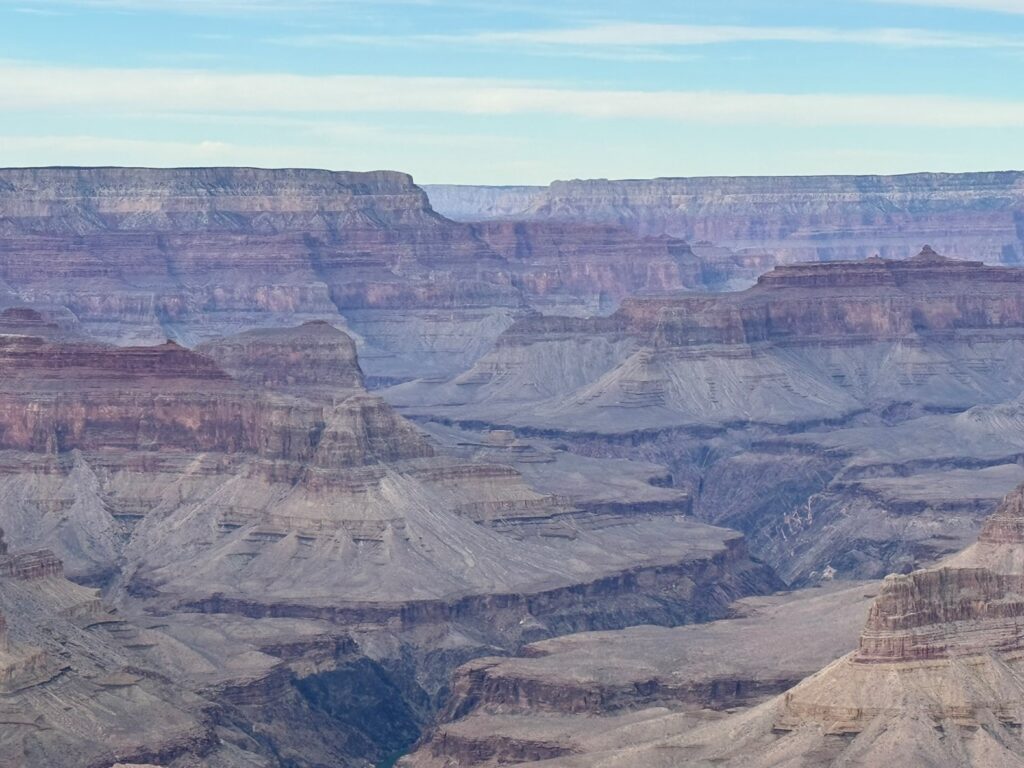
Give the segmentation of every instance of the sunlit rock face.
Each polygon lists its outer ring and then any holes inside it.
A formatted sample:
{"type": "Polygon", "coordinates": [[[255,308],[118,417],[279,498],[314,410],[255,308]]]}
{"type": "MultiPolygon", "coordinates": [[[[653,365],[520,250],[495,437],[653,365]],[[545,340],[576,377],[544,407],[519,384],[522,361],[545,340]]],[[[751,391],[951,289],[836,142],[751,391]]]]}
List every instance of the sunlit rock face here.
{"type": "Polygon", "coordinates": [[[1018,759],[1024,754],[1015,735],[1024,720],[1024,688],[1019,681],[1020,652],[1024,649],[1024,571],[1020,569],[1024,547],[1020,532],[1024,519],[1024,485],[1007,496],[985,526],[977,543],[937,568],[886,579],[868,617],[857,651],[800,684],[782,698],[777,727],[795,731],[814,723],[832,733],[872,733],[882,718],[914,718],[934,722],[936,745],[963,743],[965,765],[986,765],[972,753],[972,730],[981,728],[1018,759]]]}

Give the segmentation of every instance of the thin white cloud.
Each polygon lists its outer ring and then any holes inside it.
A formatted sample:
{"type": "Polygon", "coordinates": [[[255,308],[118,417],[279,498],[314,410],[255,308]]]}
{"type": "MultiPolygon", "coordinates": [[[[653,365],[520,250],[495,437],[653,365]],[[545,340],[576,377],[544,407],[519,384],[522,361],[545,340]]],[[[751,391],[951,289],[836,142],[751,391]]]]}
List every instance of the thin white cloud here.
{"type": "MultiPolygon", "coordinates": [[[[356,6],[367,8],[409,6],[436,7],[441,6],[468,9],[494,9],[486,0],[0,0],[0,7],[15,2],[24,7],[43,9],[57,7],[129,12],[161,11],[197,15],[237,15],[274,13],[291,15],[356,6]]],[[[544,6],[527,6],[528,10],[544,10],[544,6]]]]}
{"type": "Polygon", "coordinates": [[[657,47],[700,46],[733,43],[784,42],[818,44],[847,44],[894,47],[1024,47],[1024,38],[986,35],[974,35],[914,28],[885,28],[849,29],[789,26],[743,26],[618,23],[576,28],[483,33],[469,39],[483,42],[606,47],[611,46],[642,46],[657,47]]]}
{"type": "Polygon", "coordinates": [[[51,17],[66,15],[62,12],[54,9],[38,7],[15,7],[10,10],[20,14],[51,17]]]}
{"type": "Polygon", "coordinates": [[[659,120],[701,124],[740,124],[959,127],[1024,127],[1024,101],[909,94],[802,94],[669,90],[591,90],[503,80],[385,76],[305,76],[285,74],[231,74],[201,70],[72,68],[0,62],[0,100],[6,112],[58,111],[68,113],[180,112],[222,114],[316,114],[403,113],[479,115],[553,115],[600,119],[659,120]]]}
{"type": "Polygon", "coordinates": [[[274,39],[274,43],[311,47],[341,44],[391,45],[426,44],[488,46],[519,46],[536,53],[564,53],[568,50],[599,55],[627,51],[632,55],[656,56],[664,49],[742,43],[763,43],[842,44],[902,48],[1024,48],[1024,36],[981,35],[913,28],[882,28],[848,29],[817,27],[740,26],[631,23],[614,23],[581,27],[472,33],[461,35],[415,35],[397,36],[324,33],[288,36],[274,39]]]}
{"type": "Polygon", "coordinates": [[[1024,0],[872,0],[881,3],[937,7],[967,10],[1014,14],[1024,14],[1024,0]]]}

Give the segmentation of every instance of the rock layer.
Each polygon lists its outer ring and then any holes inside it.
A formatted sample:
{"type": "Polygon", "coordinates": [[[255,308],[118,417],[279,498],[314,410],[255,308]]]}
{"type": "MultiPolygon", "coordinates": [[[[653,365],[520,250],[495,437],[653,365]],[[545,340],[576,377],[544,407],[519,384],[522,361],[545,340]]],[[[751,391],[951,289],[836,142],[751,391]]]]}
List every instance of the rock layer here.
{"type": "Polygon", "coordinates": [[[780,263],[861,258],[877,253],[892,258],[912,257],[921,242],[933,242],[943,252],[966,258],[980,258],[993,263],[1019,263],[1024,254],[1019,217],[1024,204],[1024,173],[915,174],[902,176],[869,176],[674,178],[614,181],[604,180],[557,181],[548,187],[510,188],[427,186],[432,202],[438,211],[457,220],[502,219],[572,221],[618,225],[643,235],[669,235],[693,242],[708,241],[735,249],[767,249],[780,263]]]}

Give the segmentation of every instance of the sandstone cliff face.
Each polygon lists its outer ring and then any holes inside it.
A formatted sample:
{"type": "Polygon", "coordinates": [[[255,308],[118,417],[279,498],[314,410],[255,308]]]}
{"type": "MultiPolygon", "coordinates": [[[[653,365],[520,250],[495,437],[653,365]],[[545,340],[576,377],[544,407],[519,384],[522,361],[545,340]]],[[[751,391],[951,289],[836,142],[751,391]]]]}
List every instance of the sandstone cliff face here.
{"type": "Polygon", "coordinates": [[[759,278],[757,286],[746,292],[703,297],[637,298],[628,300],[619,314],[631,331],[650,335],[656,345],[677,346],[717,343],[734,344],[768,342],[810,343],[831,339],[847,345],[856,342],[892,340],[922,334],[968,330],[1007,329],[1024,327],[1024,271],[984,266],[981,262],[956,261],[941,257],[928,245],[916,257],[900,262],[871,258],[862,262],[779,267],[759,278]]]}
{"type": "Polygon", "coordinates": [[[708,241],[735,249],[758,248],[772,252],[780,263],[860,258],[878,253],[891,258],[910,258],[922,242],[933,242],[942,251],[963,258],[981,258],[990,263],[1018,263],[1024,255],[1019,219],[1024,201],[1024,175],[1009,173],[917,174],[904,176],[681,178],[614,181],[559,181],[546,188],[426,187],[438,212],[458,220],[502,219],[575,221],[619,225],[643,235],[667,234],[693,242],[708,241]]]}
{"type": "Polygon", "coordinates": [[[252,331],[198,345],[196,352],[213,360],[235,379],[246,384],[282,390],[318,391],[335,394],[364,389],[364,378],[357,359],[356,345],[348,336],[325,322],[311,322],[297,328],[252,331]]]}
{"type": "Polygon", "coordinates": [[[494,251],[506,259],[518,285],[531,306],[555,311],[573,309],[575,305],[593,312],[616,306],[624,297],[640,291],[703,290],[709,282],[700,261],[685,241],[665,236],[641,238],[619,227],[566,222],[489,222],[475,225],[474,230],[494,251]]]}
{"type": "Polygon", "coordinates": [[[312,461],[317,454],[337,465],[349,466],[433,455],[421,437],[381,401],[364,393],[353,343],[346,335],[326,325],[313,325],[284,332],[248,335],[212,347],[239,378],[231,378],[212,358],[169,343],[160,346],[119,348],[87,343],[47,342],[37,337],[6,337],[0,344],[0,363],[8,371],[0,388],[0,448],[54,454],[77,450],[127,449],[152,452],[175,450],[251,454],[273,459],[312,461]],[[335,397],[329,402],[289,401],[274,396],[275,388],[285,392],[289,387],[328,389],[335,397]]]}
{"type": "Polygon", "coordinates": [[[870,612],[855,660],[862,663],[907,662],[983,653],[992,650],[1011,652],[1020,649],[1022,641],[1020,625],[1024,613],[1023,580],[1018,576],[994,573],[986,569],[959,568],[917,572],[909,575],[889,577],[870,612]],[[950,631],[950,627],[959,627],[961,631],[950,631]]]}
{"type": "Polygon", "coordinates": [[[791,730],[816,722],[830,731],[861,733],[865,742],[879,738],[871,729],[876,718],[919,718],[944,730],[944,751],[960,742],[963,755],[956,764],[952,752],[937,765],[984,765],[986,760],[972,749],[971,729],[981,727],[1003,745],[1003,759],[1022,759],[1018,745],[1002,740],[1003,729],[1019,728],[1024,707],[1024,693],[1015,672],[1022,643],[1021,618],[1024,614],[1022,573],[966,565],[977,556],[976,547],[1004,549],[1004,557],[990,560],[991,564],[1019,562],[1024,539],[1019,535],[1024,485],[1006,497],[988,524],[977,546],[951,559],[943,568],[887,578],[867,620],[857,651],[801,684],[785,695],[779,711],[779,727],[791,730]]]}

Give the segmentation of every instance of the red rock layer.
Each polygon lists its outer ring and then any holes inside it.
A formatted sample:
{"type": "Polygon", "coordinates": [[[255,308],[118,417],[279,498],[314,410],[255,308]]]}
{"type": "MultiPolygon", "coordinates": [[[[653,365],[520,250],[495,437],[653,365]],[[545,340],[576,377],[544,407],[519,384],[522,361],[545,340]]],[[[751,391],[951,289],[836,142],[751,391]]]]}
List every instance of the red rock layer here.
{"type": "Polygon", "coordinates": [[[673,346],[707,343],[746,343],[816,339],[879,340],[899,338],[921,333],[949,332],[964,329],[1024,328],[1024,270],[986,266],[978,262],[960,262],[939,257],[928,249],[916,258],[901,263],[873,258],[865,261],[780,267],[760,278],[756,287],[737,294],[685,295],[629,298],[616,317],[627,330],[651,337],[658,344],[673,346]]]}
{"type": "Polygon", "coordinates": [[[887,578],[883,590],[870,611],[856,657],[857,662],[916,661],[998,651],[1024,650],[1024,577],[996,573],[980,569],[943,569],[887,578]]]}
{"type": "MultiPolygon", "coordinates": [[[[54,342],[31,337],[0,338],[0,448],[42,453],[116,448],[140,451],[182,450],[200,452],[249,453],[272,459],[327,462],[348,466],[432,455],[431,446],[384,402],[357,389],[339,390],[331,383],[343,382],[353,388],[360,380],[350,338],[333,329],[319,332],[319,347],[333,346],[324,367],[311,372],[343,399],[339,402],[279,397],[231,378],[210,358],[170,343],[156,347],[125,348],[54,342]]],[[[267,381],[266,359],[285,354],[281,334],[269,333],[265,347],[252,335],[243,342],[226,342],[224,349],[245,379],[267,381]]]]}
{"type": "MultiPolygon", "coordinates": [[[[871,608],[856,657],[857,662],[915,661],[991,652],[1024,650],[1024,576],[1016,572],[999,572],[983,567],[947,567],[887,578],[880,594],[871,608]]],[[[1024,545],[1024,486],[1020,486],[1005,497],[993,515],[986,522],[978,540],[1010,556],[1024,545]]]]}
{"type": "Polygon", "coordinates": [[[405,173],[343,173],[307,170],[222,169],[53,168],[0,170],[0,278],[23,301],[65,305],[86,323],[149,323],[214,322],[220,313],[336,314],[339,308],[393,307],[516,306],[522,301],[511,285],[505,264],[467,228],[433,213],[425,195],[405,173]]]}
{"type": "Polygon", "coordinates": [[[602,296],[615,301],[639,291],[652,290],[700,289],[705,281],[700,261],[685,241],[665,236],[640,238],[621,227],[562,222],[489,222],[475,225],[474,229],[485,242],[507,261],[526,297],[532,300],[550,296],[584,297],[602,296]]]}

